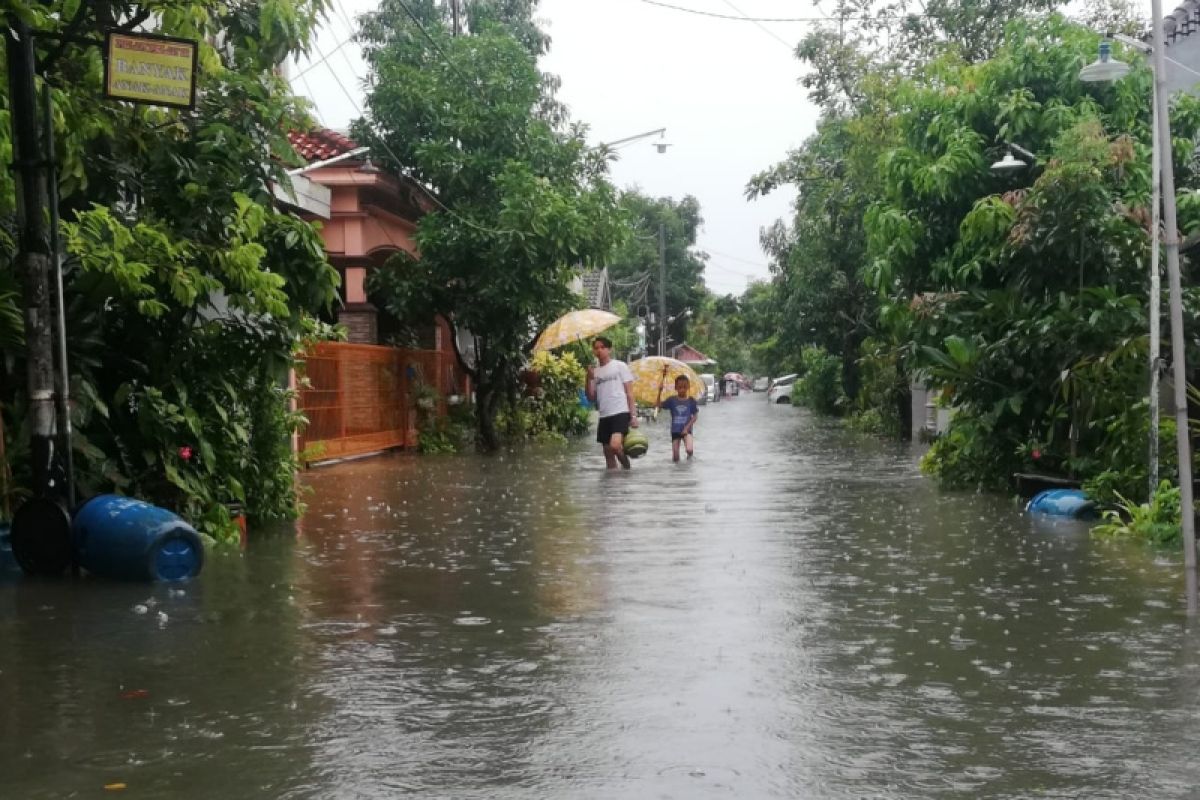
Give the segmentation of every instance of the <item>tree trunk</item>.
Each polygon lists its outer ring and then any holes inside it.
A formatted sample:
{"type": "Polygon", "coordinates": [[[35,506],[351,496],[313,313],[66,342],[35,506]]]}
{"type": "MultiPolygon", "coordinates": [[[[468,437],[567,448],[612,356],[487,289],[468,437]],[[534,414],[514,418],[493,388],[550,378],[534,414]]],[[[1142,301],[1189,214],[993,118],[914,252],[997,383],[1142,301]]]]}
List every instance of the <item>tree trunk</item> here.
{"type": "Polygon", "coordinates": [[[32,423],[31,442],[32,491],[36,498],[51,494],[54,418],[53,356],[49,278],[51,273],[50,242],[46,213],[48,206],[46,176],[38,141],[35,71],[35,56],[30,27],[14,14],[9,14],[5,40],[13,130],[13,160],[19,180],[16,198],[19,223],[18,251],[14,259],[23,287],[28,396],[32,423]]]}
{"type": "Polygon", "coordinates": [[[495,419],[499,395],[497,388],[490,375],[485,377],[485,373],[481,369],[476,389],[477,401],[476,408],[479,437],[481,449],[485,452],[496,452],[500,447],[500,441],[495,423],[495,419]]]}

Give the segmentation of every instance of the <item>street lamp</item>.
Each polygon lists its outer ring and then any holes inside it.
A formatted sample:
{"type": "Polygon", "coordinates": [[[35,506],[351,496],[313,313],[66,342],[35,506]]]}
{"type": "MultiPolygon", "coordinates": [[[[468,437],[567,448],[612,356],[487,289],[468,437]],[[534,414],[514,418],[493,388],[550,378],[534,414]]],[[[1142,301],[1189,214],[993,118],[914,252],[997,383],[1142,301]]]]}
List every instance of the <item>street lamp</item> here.
{"type": "Polygon", "coordinates": [[[993,163],[990,168],[993,173],[1004,174],[1023,169],[1037,162],[1037,156],[1032,152],[1013,142],[1003,142],[1008,151],[1002,159],[993,163]],[[1014,157],[1014,152],[1022,157],[1020,158],[1014,157]]]}
{"type": "Polygon", "coordinates": [[[1128,75],[1131,70],[1130,66],[1124,62],[1111,58],[1111,41],[1106,39],[1101,41],[1097,60],[1081,69],[1079,75],[1080,79],[1085,82],[1108,82],[1118,80],[1128,75]]]}
{"type": "Polygon", "coordinates": [[[990,168],[993,172],[1000,173],[1007,173],[1022,169],[1028,166],[1025,161],[1015,158],[1011,150],[1008,150],[1002,159],[993,163],[990,168]]]}
{"type": "MultiPolygon", "coordinates": [[[[1197,610],[1195,571],[1196,562],[1191,450],[1186,390],[1187,384],[1183,322],[1178,230],[1173,161],[1171,156],[1170,113],[1166,88],[1165,45],[1161,0],[1152,0],[1152,45],[1150,49],[1154,79],[1153,114],[1155,123],[1153,148],[1156,170],[1161,172],[1161,191],[1164,229],[1163,234],[1170,293],[1170,319],[1178,465],[1185,566],[1188,582],[1188,615],[1194,615],[1197,610]]],[[[1081,70],[1080,79],[1086,81],[1115,80],[1129,73],[1129,66],[1111,58],[1111,41],[1101,41],[1098,60],[1081,70]]],[[[1160,235],[1156,227],[1154,235],[1160,235]]]]}

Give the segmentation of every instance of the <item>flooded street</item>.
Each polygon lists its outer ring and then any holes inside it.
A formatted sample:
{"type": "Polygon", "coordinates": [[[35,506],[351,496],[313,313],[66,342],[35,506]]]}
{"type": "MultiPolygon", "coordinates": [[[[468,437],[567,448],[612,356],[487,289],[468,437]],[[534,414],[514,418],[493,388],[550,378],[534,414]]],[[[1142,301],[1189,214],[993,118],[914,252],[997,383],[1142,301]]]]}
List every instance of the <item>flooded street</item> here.
{"type": "Polygon", "coordinates": [[[296,529],[254,538],[245,554],[212,557],[200,579],[184,587],[0,579],[0,794],[4,798],[94,797],[120,782],[127,797],[265,798],[1140,797],[1196,797],[1200,774],[1192,743],[1200,736],[1200,636],[1184,622],[1179,561],[1124,544],[1093,541],[1078,525],[1036,523],[1006,498],[938,493],[917,471],[918,450],[853,434],[790,407],[769,407],[760,393],[702,408],[693,463],[671,465],[665,420],[650,428],[651,450],[629,473],[607,474],[595,443],[533,448],[495,458],[390,456],[308,472],[309,511],[296,529]]]}

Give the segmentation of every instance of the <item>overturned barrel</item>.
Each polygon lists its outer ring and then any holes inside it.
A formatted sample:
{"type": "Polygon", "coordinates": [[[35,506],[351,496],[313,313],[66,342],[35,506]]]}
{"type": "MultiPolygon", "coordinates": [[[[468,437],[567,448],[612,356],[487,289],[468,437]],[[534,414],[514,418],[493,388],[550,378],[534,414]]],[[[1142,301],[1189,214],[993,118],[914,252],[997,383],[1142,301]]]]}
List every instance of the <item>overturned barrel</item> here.
{"type": "Polygon", "coordinates": [[[1051,489],[1039,493],[1026,505],[1026,511],[1034,514],[1075,519],[1094,519],[1097,515],[1097,506],[1083,491],[1076,489],[1051,489]]]}
{"type": "Polygon", "coordinates": [[[98,495],[78,509],[71,524],[77,563],[88,571],[100,576],[124,580],[173,581],[184,580],[198,575],[203,565],[203,545],[197,532],[176,514],[136,499],[114,495],[98,495]]]}

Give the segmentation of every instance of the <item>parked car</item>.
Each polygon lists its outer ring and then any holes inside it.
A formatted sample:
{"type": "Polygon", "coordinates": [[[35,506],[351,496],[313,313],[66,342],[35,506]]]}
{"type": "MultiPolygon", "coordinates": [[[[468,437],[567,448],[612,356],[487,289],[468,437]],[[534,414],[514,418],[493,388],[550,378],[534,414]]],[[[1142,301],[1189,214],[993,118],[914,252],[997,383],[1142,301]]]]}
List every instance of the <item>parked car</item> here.
{"type": "Polygon", "coordinates": [[[767,396],[768,402],[776,404],[790,404],[792,401],[792,390],[798,374],[790,374],[779,378],[775,380],[768,391],[767,396]]]}
{"type": "Polygon", "coordinates": [[[752,391],[755,392],[764,392],[768,390],[770,386],[770,379],[767,377],[759,377],[753,382],[752,391]]]}
{"type": "Polygon", "coordinates": [[[706,402],[716,402],[718,399],[716,378],[715,374],[709,373],[705,373],[700,375],[701,380],[705,383],[705,398],[706,402]]]}

